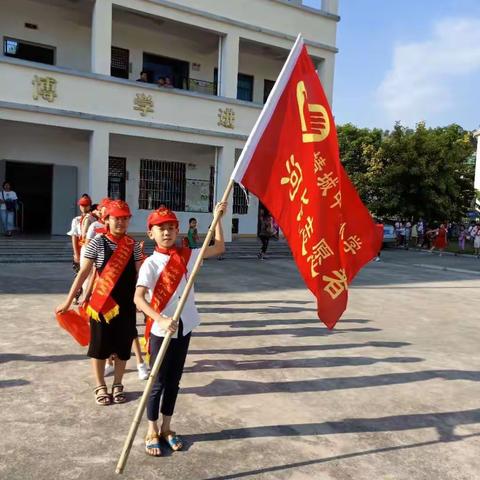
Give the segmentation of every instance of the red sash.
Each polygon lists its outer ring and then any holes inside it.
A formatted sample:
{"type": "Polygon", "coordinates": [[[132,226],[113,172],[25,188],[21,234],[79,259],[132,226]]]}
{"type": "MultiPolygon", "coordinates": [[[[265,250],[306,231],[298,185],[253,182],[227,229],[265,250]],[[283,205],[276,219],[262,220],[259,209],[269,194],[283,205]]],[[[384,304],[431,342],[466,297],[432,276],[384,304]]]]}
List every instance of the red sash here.
{"type": "MultiPolygon", "coordinates": [[[[157,312],[162,312],[177,289],[183,275],[187,274],[187,267],[191,254],[191,248],[175,248],[166,249],[156,246],[155,251],[171,256],[169,260],[162,271],[157,281],[152,295],[152,299],[150,303],[151,307],[157,312]]],[[[149,335],[154,321],[147,316],[145,332],[145,338],[148,342],[149,335]]]]}
{"type": "Polygon", "coordinates": [[[104,234],[108,233],[108,228],[104,221],[100,219],[99,218],[98,222],[102,224],[102,226],[98,227],[97,226],[94,230],[95,235],[98,234],[104,234]]]}
{"type": "Polygon", "coordinates": [[[79,224],[80,230],[80,236],[78,242],[81,248],[84,244],[85,245],[86,238],[82,235],[83,227],[84,222],[90,217],[90,214],[86,213],[88,214],[82,214],[80,217],[80,222],[79,220],[80,226],[79,224]]]}
{"type": "Polygon", "coordinates": [[[108,234],[107,237],[118,245],[105,266],[100,276],[96,280],[92,296],[86,311],[95,320],[100,321],[99,314],[102,314],[108,324],[112,318],[119,314],[119,306],[110,296],[112,291],[128,263],[134,251],[135,240],[126,235],[118,240],[108,234]]]}

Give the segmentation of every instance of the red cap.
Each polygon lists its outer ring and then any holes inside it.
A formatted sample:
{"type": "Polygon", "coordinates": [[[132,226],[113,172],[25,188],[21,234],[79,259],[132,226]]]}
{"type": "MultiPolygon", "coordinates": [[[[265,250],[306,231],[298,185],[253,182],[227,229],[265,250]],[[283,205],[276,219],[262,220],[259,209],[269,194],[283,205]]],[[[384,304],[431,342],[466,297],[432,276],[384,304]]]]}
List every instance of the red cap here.
{"type": "Polygon", "coordinates": [[[160,208],[150,213],[147,220],[147,227],[149,231],[153,225],[160,225],[164,223],[170,222],[178,224],[178,219],[173,211],[166,208],[160,208]]]}
{"type": "Polygon", "coordinates": [[[121,200],[113,200],[108,203],[107,208],[107,215],[111,216],[120,217],[124,217],[126,216],[131,217],[131,212],[128,205],[125,201],[121,200]]]}
{"type": "Polygon", "coordinates": [[[113,201],[109,197],[105,197],[99,202],[98,207],[99,209],[104,207],[108,207],[109,203],[113,201]]]}
{"type": "Polygon", "coordinates": [[[77,205],[82,206],[90,206],[92,203],[91,198],[87,195],[86,194],[81,196],[79,200],[78,199],[77,205]]]}

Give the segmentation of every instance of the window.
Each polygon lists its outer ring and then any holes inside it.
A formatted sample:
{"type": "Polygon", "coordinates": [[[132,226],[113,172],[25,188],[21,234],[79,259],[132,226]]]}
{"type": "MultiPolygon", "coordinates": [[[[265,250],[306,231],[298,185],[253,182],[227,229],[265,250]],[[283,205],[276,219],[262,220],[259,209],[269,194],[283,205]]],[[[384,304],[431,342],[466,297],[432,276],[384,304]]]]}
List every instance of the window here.
{"type": "Polygon", "coordinates": [[[130,50],[112,46],[111,49],[111,76],[127,79],[129,78],[129,51],[130,50]]]}
{"type": "Polygon", "coordinates": [[[126,158],[116,157],[109,157],[108,174],[108,197],[114,199],[118,199],[125,200],[125,192],[126,170],[126,158]]]}
{"type": "Polygon", "coordinates": [[[33,43],[11,38],[4,37],[3,48],[3,52],[5,56],[41,63],[53,65],[55,64],[55,48],[50,46],[33,43]]]}
{"type": "Polygon", "coordinates": [[[181,60],[147,53],[143,53],[143,66],[142,70],[146,71],[151,82],[156,83],[161,79],[166,79],[168,78],[172,86],[179,89],[184,89],[188,88],[189,68],[189,63],[181,60]]]}
{"type": "Polygon", "coordinates": [[[238,75],[237,94],[237,99],[242,100],[249,101],[253,101],[253,90],[254,78],[253,76],[239,73],[238,75]]]}
{"type": "Polygon", "coordinates": [[[265,104],[271,91],[272,90],[275,83],[275,81],[265,79],[264,82],[264,88],[263,103],[265,104]]]}
{"type": "Polygon", "coordinates": [[[247,214],[248,212],[249,193],[248,190],[244,191],[242,187],[236,183],[234,184],[233,201],[233,214],[247,214]]]}
{"type": "Polygon", "coordinates": [[[139,209],[153,210],[159,207],[163,203],[169,208],[176,211],[185,211],[186,164],[179,162],[161,161],[155,160],[141,159],[140,168],[139,197],[139,209]]]}

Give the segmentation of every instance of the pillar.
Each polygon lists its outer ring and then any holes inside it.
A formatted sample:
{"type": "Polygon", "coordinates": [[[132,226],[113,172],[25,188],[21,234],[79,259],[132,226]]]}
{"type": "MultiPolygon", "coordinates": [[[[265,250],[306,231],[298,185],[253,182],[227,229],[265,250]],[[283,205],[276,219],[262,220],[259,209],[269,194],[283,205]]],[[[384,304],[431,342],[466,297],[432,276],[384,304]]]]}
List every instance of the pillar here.
{"type": "MultiPolygon", "coordinates": [[[[230,176],[233,170],[235,163],[235,147],[228,145],[216,148],[216,166],[215,199],[215,204],[220,201],[227,186],[230,180],[230,176]]],[[[233,198],[233,188],[228,201],[228,207],[227,211],[224,215],[222,220],[223,224],[225,239],[226,242],[232,242],[232,234],[233,198]]]]}
{"type": "Polygon", "coordinates": [[[92,16],[91,51],[91,68],[93,73],[107,75],[111,75],[111,54],[112,32],[112,0],[95,0],[92,16]]]}
{"type": "Polygon", "coordinates": [[[89,186],[89,193],[92,199],[95,203],[98,202],[108,194],[108,172],[109,150],[109,132],[105,129],[98,129],[91,132],[89,148],[89,168],[88,172],[89,186]]]}
{"type": "Polygon", "coordinates": [[[239,61],[239,36],[235,34],[228,34],[219,38],[219,52],[218,85],[218,94],[221,96],[233,98],[237,98],[238,69],[239,61]]]}

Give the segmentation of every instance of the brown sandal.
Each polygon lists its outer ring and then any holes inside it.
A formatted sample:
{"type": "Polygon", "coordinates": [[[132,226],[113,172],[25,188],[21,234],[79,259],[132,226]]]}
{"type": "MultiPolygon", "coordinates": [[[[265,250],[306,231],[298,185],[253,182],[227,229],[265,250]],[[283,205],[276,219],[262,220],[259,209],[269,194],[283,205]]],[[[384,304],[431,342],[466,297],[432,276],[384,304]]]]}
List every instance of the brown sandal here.
{"type": "Polygon", "coordinates": [[[149,456],[160,457],[161,455],[161,449],[160,440],[158,435],[159,434],[155,432],[151,434],[147,434],[145,438],[145,451],[149,456]],[[160,453],[154,455],[153,450],[158,448],[159,452],[160,453]]]}
{"type": "Polygon", "coordinates": [[[112,403],[112,399],[105,384],[102,384],[95,388],[94,391],[96,404],[103,406],[106,406],[111,404],[112,403]]]}
{"type": "Polygon", "coordinates": [[[118,404],[125,403],[126,401],[126,397],[124,391],[124,387],[122,384],[118,383],[119,384],[113,384],[112,387],[112,391],[113,403],[118,404]]]}

